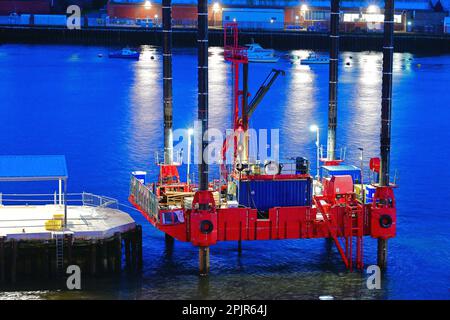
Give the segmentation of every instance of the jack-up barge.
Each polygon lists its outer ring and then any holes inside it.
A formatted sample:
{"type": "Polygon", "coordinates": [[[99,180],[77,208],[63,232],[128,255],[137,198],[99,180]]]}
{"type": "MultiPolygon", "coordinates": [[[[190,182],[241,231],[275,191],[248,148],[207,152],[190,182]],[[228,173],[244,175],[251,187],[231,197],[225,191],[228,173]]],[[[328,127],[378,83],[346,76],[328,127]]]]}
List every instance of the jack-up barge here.
{"type": "MultiPolygon", "coordinates": [[[[191,243],[199,248],[199,269],[201,276],[209,273],[209,247],[220,241],[238,241],[240,251],[241,241],[324,238],[334,242],[346,267],[350,270],[363,268],[363,237],[368,236],[378,239],[378,265],[382,268],[386,266],[387,250],[387,240],[396,234],[396,203],[389,173],[391,130],[393,44],[393,22],[394,0],[385,0],[385,8],[381,118],[380,157],[370,159],[370,169],[377,178],[372,184],[363,184],[361,168],[342,164],[343,159],[336,156],[337,95],[337,77],[339,42],[339,0],[331,0],[331,16],[328,132],[326,156],[321,159],[321,176],[318,171],[316,179],[309,174],[308,161],[298,156],[291,170],[276,164],[270,168],[250,161],[246,156],[248,140],[240,135],[235,135],[235,148],[240,143],[245,151],[235,149],[233,163],[230,170],[221,170],[224,183],[218,185],[209,181],[207,160],[203,156],[198,168],[199,184],[195,185],[181,181],[176,164],[173,160],[172,131],[172,67],[171,0],[163,0],[164,146],[164,162],[159,163],[159,178],[157,182],[147,183],[144,176],[132,175],[129,201],[158,229],[165,233],[167,241],[177,240],[191,243]],[[222,187],[232,184],[238,188],[222,187]]],[[[273,70],[252,100],[248,102],[248,59],[246,49],[238,44],[237,24],[227,24],[225,28],[224,58],[230,62],[234,72],[234,130],[247,133],[249,118],[281,71],[273,70]],[[243,89],[240,88],[239,73],[242,67],[243,89]]],[[[201,123],[200,137],[204,137],[208,127],[208,9],[206,0],[198,0],[198,118],[201,123]]],[[[203,140],[199,152],[203,153],[208,143],[203,140]]],[[[229,145],[228,139],[224,144],[224,155],[229,145]]]]}

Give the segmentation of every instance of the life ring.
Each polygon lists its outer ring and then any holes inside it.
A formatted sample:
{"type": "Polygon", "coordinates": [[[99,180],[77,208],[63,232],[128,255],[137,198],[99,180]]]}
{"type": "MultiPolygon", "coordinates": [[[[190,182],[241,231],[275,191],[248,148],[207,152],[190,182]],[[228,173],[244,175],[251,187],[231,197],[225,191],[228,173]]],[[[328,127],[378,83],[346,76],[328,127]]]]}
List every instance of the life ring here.
{"type": "Polygon", "coordinates": [[[391,216],[389,215],[381,215],[379,221],[381,227],[384,228],[388,228],[392,226],[393,221],[391,216]]]}

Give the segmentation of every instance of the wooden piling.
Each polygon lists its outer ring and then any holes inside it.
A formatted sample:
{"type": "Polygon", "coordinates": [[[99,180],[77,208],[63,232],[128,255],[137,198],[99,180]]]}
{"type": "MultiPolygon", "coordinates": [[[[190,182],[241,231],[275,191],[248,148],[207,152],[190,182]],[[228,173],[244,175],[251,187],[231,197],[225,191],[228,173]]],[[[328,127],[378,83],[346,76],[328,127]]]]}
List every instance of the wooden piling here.
{"type": "Polygon", "coordinates": [[[210,265],[209,256],[209,247],[199,247],[199,272],[200,276],[207,276],[209,272],[209,263],[210,265]]]}
{"type": "Polygon", "coordinates": [[[116,273],[120,273],[122,264],[122,239],[121,234],[120,232],[116,232],[114,235],[114,250],[113,254],[115,257],[115,271],[116,273]]]}
{"type": "Polygon", "coordinates": [[[42,259],[43,277],[46,279],[50,278],[49,261],[49,254],[48,245],[46,245],[42,253],[42,259]]]}
{"type": "Polygon", "coordinates": [[[11,265],[10,263],[11,269],[11,283],[13,283],[13,285],[16,281],[17,269],[17,252],[18,247],[17,242],[15,239],[11,239],[11,265]]]}
{"type": "MultiPolygon", "coordinates": [[[[68,233],[66,241],[67,243],[67,265],[71,265],[73,262],[73,235],[68,233]]],[[[63,268],[65,269],[64,266],[63,268]]]]}
{"type": "Polygon", "coordinates": [[[137,249],[136,242],[137,244],[136,237],[136,229],[130,233],[131,247],[131,264],[132,270],[136,270],[135,269],[137,265],[137,249]]]}
{"type": "Polygon", "coordinates": [[[0,284],[4,283],[5,281],[5,246],[4,237],[0,237],[0,284]]]}
{"type": "Polygon", "coordinates": [[[95,275],[96,274],[97,258],[97,244],[95,240],[92,240],[90,246],[90,273],[91,275],[95,275]]]}
{"type": "Polygon", "coordinates": [[[128,233],[125,238],[124,240],[125,252],[125,260],[127,269],[129,269],[131,266],[131,254],[130,250],[131,248],[130,233],[128,233]]]}
{"type": "Polygon", "coordinates": [[[143,260],[142,241],[142,227],[141,225],[137,225],[136,228],[136,235],[137,257],[137,269],[140,270],[142,269],[143,264],[143,260]]]}
{"type": "Polygon", "coordinates": [[[238,240],[238,254],[241,255],[242,253],[242,241],[240,240],[238,240]]]}
{"type": "Polygon", "coordinates": [[[105,273],[109,272],[108,271],[108,267],[107,250],[107,246],[105,242],[106,241],[100,240],[99,246],[100,246],[101,255],[102,271],[105,273]]]}

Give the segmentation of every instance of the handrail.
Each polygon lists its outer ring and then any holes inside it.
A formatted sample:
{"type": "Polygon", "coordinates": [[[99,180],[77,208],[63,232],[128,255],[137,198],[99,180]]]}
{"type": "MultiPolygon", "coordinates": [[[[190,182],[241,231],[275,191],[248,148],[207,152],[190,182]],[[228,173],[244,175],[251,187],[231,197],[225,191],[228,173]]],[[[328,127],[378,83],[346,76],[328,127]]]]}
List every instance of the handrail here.
{"type": "Polygon", "coordinates": [[[157,196],[145,185],[138,179],[134,176],[131,176],[130,187],[130,196],[132,196],[135,203],[156,222],[159,222],[159,202],[157,196]]]}
{"type": "MultiPolygon", "coordinates": [[[[66,196],[67,204],[87,206],[93,207],[110,208],[118,209],[118,202],[116,199],[104,196],[101,196],[90,193],[82,192],[84,193],[68,193],[66,196]]],[[[14,205],[23,204],[27,205],[30,203],[43,205],[48,204],[58,204],[54,194],[16,194],[18,193],[10,194],[0,193],[0,205],[14,205]],[[43,197],[49,197],[47,198],[41,198],[43,197]]]]}

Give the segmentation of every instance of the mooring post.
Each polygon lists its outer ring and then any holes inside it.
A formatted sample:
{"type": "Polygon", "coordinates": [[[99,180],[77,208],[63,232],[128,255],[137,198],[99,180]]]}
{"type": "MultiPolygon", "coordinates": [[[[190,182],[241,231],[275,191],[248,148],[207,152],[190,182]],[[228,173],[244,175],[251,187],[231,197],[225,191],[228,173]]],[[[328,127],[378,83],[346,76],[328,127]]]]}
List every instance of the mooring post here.
{"type": "Polygon", "coordinates": [[[4,283],[5,281],[5,244],[4,237],[0,237],[0,283],[4,283]]]}
{"type": "Polygon", "coordinates": [[[240,240],[238,240],[238,254],[241,255],[242,253],[242,241],[240,240]]]}
{"type": "Polygon", "coordinates": [[[16,282],[17,266],[18,247],[17,242],[15,239],[11,239],[11,265],[10,263],[11,269],[11,283],[13,283],[14,284],[16,282]]]}
{"type": "Polygon", "coordinates": [[[209,247],[199,247],[199,272],[201,276],[205,276],[209,274],[209,268],[210,264],[209,257],[209,247]]]}
{"type": "MultiPolygon", "coordinates": [[[[392,83],[393,61],[394,43],[393,39],[394,35],[394,0],[385,0],[384,17],[384,34],[383,57],[382,99],[381,118],[380,152],[381,159],[380,164],[380,186],[389,186],[390,182],[389,170],[390,160],[391,130],[392,96],[392,83]]],[[[387,265],[387,239],[378,239],[378,266],[384,269],[387,265]]]]}
{"type": "Polygon", "coordinates": [[[339,38],[339,29],[340,9],[339,0],[331,0],[330,23],[330,54],[329,77],[329,94],[328,117],[327,155],[327,160],[335,160],[336,138],[337,116],[337,97],[338,75],[339,38]]]}

